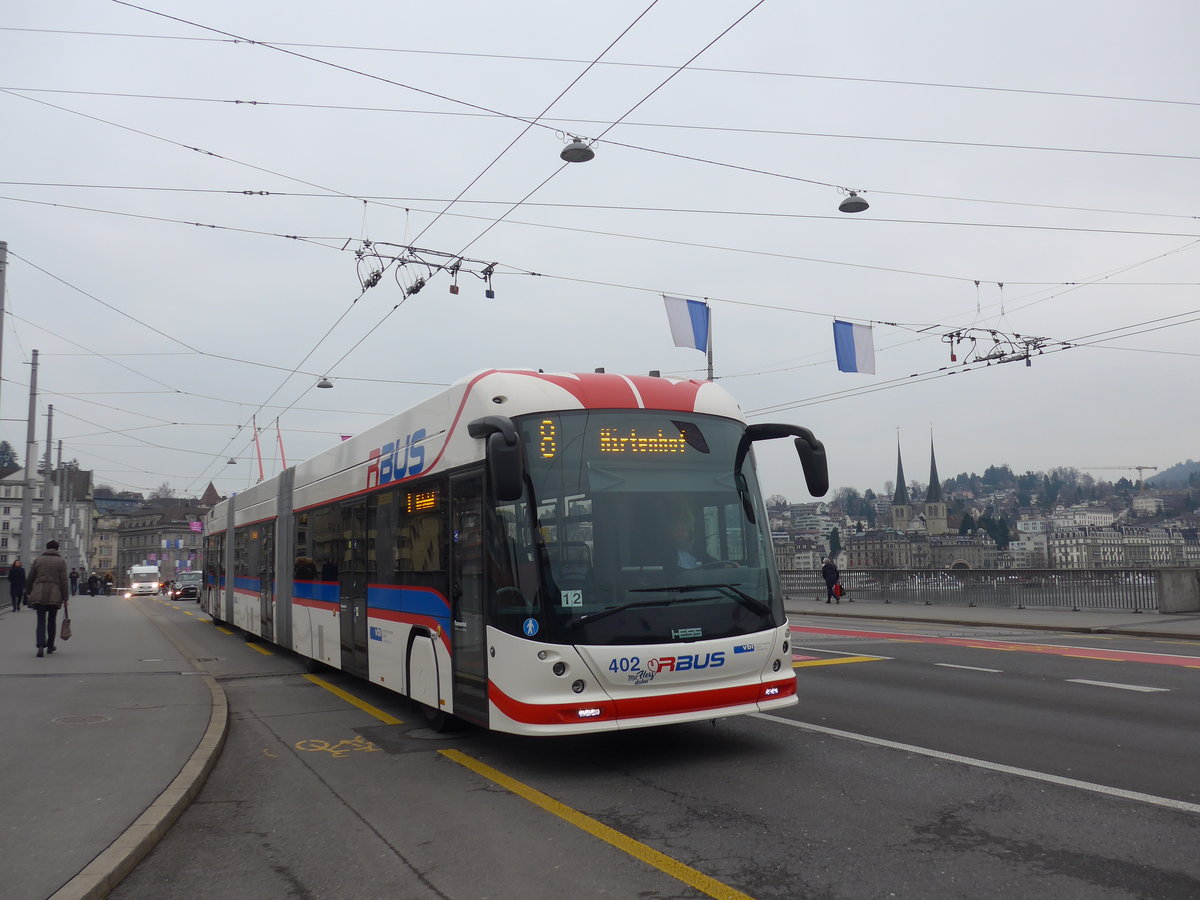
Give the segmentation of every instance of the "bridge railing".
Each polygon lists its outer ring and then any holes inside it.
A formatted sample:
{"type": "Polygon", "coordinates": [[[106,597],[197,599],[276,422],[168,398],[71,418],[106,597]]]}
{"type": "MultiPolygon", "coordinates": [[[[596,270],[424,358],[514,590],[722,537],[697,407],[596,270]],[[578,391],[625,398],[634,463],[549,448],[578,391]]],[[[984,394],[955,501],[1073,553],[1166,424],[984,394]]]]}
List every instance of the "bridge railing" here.
{"type": "MultiPolygon", "coordinates": [[[[1159,571],[1143,569],[1028,569],[1006,570],[966,569],[942,570],[881,569],[854,569],[841,571],[841,581],[852,599],[871,602],[958,606],[991,606],[1017,608],[1115,609],[1137,611],[1158,610],[1162,579],[1159,571]]],[[[820,573],[798,570],[780,570],[785,597],[825,600],[826,588],[820,573]]]]}

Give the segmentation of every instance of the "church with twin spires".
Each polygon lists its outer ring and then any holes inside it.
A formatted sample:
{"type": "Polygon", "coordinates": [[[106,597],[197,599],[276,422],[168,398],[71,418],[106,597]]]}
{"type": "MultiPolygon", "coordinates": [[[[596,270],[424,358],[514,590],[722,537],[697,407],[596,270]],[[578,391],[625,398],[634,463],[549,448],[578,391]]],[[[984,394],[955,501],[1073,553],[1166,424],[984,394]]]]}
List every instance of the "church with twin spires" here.
{"type": "Polygon", "coordinates": [[[930,443],[930,476],[924,499],[920,502],[911,496],[906,480],[898,441],[896,486],[890,509],[890,523],[878,522],[876,529],[848,535],[843,544],[844,557],[839,557],[839,564],[845,568],[901,568],[905,569],[942,568],[994,568],[996,561],[996,544],[985,532],[979,531],[964,535],[949,531],[947,502],[938,474],[932,436],[930,443]]]}
{"type": "Polygon", "coordinates": [[[921,530],[930,535],[947,534],[947,506],[938,475],[932,437],[930,443],[931,470],[924,503],[915,504],[911,501],[905,478],[899,444],[897,440],[897,485],[891,508],[891,527],[893,531],[906,532],[913,530],[921,530]]]}

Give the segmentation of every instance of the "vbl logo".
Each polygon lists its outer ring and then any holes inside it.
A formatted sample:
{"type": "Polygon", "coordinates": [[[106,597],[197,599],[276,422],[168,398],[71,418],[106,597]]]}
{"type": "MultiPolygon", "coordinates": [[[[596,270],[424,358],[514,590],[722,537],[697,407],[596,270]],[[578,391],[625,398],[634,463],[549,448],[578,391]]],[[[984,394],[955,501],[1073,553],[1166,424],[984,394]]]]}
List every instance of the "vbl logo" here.
{"type": "Polygon", "coordinates": [[[372,450],[369,454],[367,472],[367,488],[374,487],[419,474],[424,469],[425,448],[419,444],[426,438],[426,429],[418,429],[401,440],[385,443],[382,448],[372,450]]]}

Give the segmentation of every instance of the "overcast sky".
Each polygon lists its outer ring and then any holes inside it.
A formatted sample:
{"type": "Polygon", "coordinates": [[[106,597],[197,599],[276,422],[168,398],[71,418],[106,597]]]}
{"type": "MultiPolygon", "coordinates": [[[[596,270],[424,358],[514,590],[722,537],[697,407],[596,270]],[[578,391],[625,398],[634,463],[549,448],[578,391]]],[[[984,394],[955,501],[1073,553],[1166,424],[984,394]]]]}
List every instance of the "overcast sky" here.
{"type": "MultiPolygon", "coordinates": [[[[931,432],[942,478],[1007,462],[1016,472],[1064,467],[1168,466],[1200,455],[1199,372],[1200,8],[1193,0],[797,3],[792,0],[610,0],[604,3],[239,2],[62,0],[51,4],[9,4],[0,20],[0,238],[9,244],[0,399],[1,434],[24,460],[31,351],[39,350],[39,455],[52,402],[55,440],[102,484],[146,493],[166,482],[181,496],[238,490],[281,468],[311,456],[472,372],[489,366],[705,376],[703,353],[673,346],[661,294],[710,299],[717,377],[753,420],[808,425],[827,445],[832,485],[879,490],[894,477],[897,435],[909,478],[927,479],[931,432]],[[838,372],[830,324],[836,318],[874,326],[876,375],[838,372]],[[991,367],[971,358],[1033,337],[1043,354],[991,367]],[[390,261],[411,245],[433,264],[465,257],[455,296],[447,272],[390,261]],[[592,162],[564,165],[557,154],[573,135],[597,140],[592,162]],[[845,190],[859,191],[871,208],[854,216],[837,212],[845,190]],[[491,300],[477,272],[495,262],[491,300]],[[947,333],[981,337],[958,344],[953,363],[947,333]],[[364,292],[361,280],[383,265],[382,279],[364,292]]],[[[765,492],[807,500],[796,459],[779,442],[760,451],[765,492]]],[[[1110,481],[1137,472],[1093,468],[1110,481]]]]}

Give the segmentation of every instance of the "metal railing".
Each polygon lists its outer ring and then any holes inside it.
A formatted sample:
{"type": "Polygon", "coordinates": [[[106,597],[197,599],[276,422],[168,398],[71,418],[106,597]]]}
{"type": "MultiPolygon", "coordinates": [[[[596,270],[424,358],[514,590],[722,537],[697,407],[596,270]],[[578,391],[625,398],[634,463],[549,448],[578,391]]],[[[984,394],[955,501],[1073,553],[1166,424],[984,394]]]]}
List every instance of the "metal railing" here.
{"type": "MultiPolygon", "coordinates": [[[[1110,609],[1139,611],[1158,610],[1161,580],[1158,570],[1136,569],[1030,569],[1008,570],[966,569],[944,570],[882,569],[854,569],[841,571],[841,584],[848,590],[850,598],[870,602],[958,606],[990,606],[1016,608],[1110,609]]],[[[795,598],[826,599],[826,586],[819,572],[782,570],[780,574],[785,596],[795,598]]]]}

